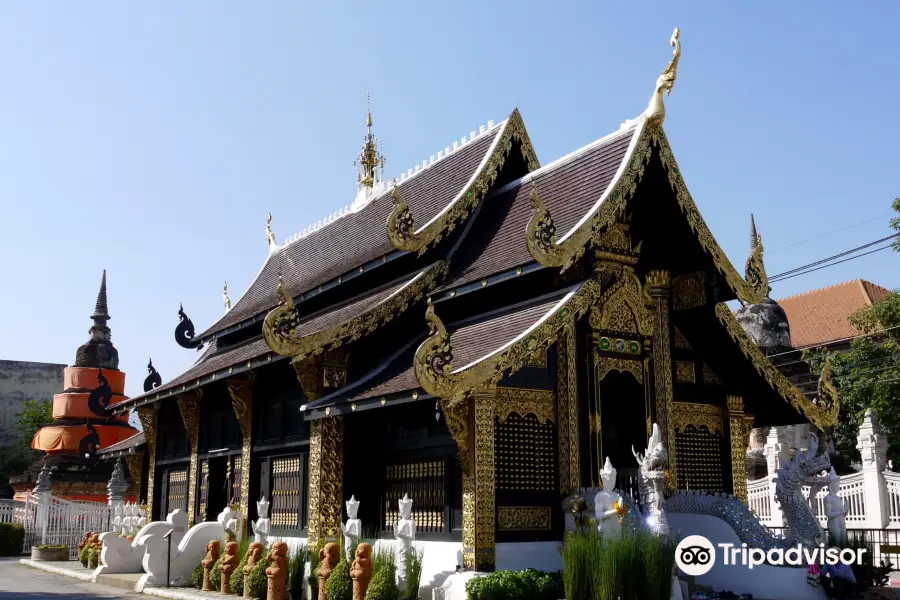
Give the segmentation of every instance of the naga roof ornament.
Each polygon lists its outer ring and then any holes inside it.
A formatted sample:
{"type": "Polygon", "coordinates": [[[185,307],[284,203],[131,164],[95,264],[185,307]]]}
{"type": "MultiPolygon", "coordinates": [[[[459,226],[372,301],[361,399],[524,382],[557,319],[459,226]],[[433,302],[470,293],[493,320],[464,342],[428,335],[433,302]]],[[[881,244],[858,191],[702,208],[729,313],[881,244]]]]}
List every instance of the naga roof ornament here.
{"type": "Polygon", "coordinates": [[[143,383],[143,391],[146,393],[161,385],[162,381],[161,376],[152,364],[152,357],[149,361],[147,366],[148,374],[143,383]]]}
{"type": "Polygon", "coordinates": [[[195,333],[195,329],[191,320],[185,313],[180,303],[178,312],[179,320],[175,330],[175,340],[183,348],[200,350],[204,345],[194,341],[195,333]]]}
{"type": "MultiPolygon", "coordinates": [[[[425,224],[417,228],[409,207],[402,200],[403,182],[393,190],[394,208],[387,220],[387,235],[393,246],[400,250],[422,254],[430,245],[437,244],[447,234],[451,232],[471,214],[490,189],[513,148],[514,142],[518,144],[528,171],[533,171],[540,166],[518,109],[515,109],[508,119],[499,125],[500,129],[478,168],[466,184],[451,202],[425,224]]],[[[480,130],[478,134],[472,131],[471,140],[486,132],[480,130]]],[[[434,163],[433,155],[431,162],[423,161],[423,169],[434,163]]],[[[453,152],[448,146],[446,155],[453,152]]]]}
{"type": "Polygon", "coordinates": [[[267,217],[266,232],[269,251],[270,254],[278,249],[278,245],[274,234],[271,227],[272,217],[271,213],[267,213],[267,217]]]}
{"type": "Polygon", "coordinates": [[[674,85],[677,74],[677,68],[681,53],[680,32],[676,26],[670,40],[670,44],[673,48],[672,58],[667,66],[661,73],[657,80],[655,89],[644,115],[649,128],[657,128],[663,124],[666,114],[663,98],[663,93],[669,95],[674,85]]]}

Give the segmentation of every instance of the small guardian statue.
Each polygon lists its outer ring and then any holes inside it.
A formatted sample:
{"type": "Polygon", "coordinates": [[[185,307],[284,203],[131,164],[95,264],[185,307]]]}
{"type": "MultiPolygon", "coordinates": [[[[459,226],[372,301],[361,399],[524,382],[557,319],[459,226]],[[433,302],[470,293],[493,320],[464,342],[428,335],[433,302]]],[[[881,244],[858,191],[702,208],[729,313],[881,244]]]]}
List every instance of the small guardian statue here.
{"type": "Polygon", "coordinates": [[[371,560],[372,548],[368,543],[362,543],[357,546],[355,553],[355,560],[353,560],[350,573],[353,583],[353,600],[364,600],[367,589],[371,580],[372,574],[371,560]]]}
{"type": "Polygon", "coordinates": [[[250,544],[248,551],[248,557],[244,567],[243,568],[244,580],[243,598],[252,598],[249,588],[249,576],[258,561],[262,560],[264,548],[262,543],[255,541],[250,544]]]}
{"type": "Polygon", "coordinates": [[[395,527],[395,538],[399,541],[397,561],[396,560],[397,567],[398,585],[402,591],[405,591],[406,585],[407,557],[412,550],[413,552],[413,541],[415,540],[416,528],[415,522],[411,518],[411,513],[413,500],[408,497],[408,494],[404,494],[404,497],[398,501],[398,505],[401,516],[395,527]]]}
{"type": "Polygon", "coordinates": [[[212,586],[210,578],[210,572],[219,555],[219,540],[211,540],[206,546],[206,557],[200,562],[203,569],[202,591],[215,591],[212,586]]]}
{"type": "Polygon", "coordinates": [[[256,503],[257,511],[259,517],[257,521],[250,523],[255,537],[255,541],[264,545],[267,543],[270,525],[270,520],[268,517],[269,503],[264,496],[256,503]]]}
{"type": "Polygon", "coordinates": [[[668,535],[670,531],[665,511],[663,507],[666,476],[667,452],[662,442],[658,424],[654,423],[652,427],[652,434],[644,454],[637,453],[632,446],[632,452],[639,466],[639,476],[638,481],[642,507],[647,524],[651,531],[658,535],[668,535]]]}
{"type": "Polygon", "coordinates": [[[361,535],[361,522],[357,517],[359,506],[359,501],[355,500],[355,496],[350,496],[352,498],[345,503],[348,516],[348,520],[343,526],[345,555],[348,562],[353,562],[354,553],[359,543],[359,539],[361,535]]]}
{"type": "Polygon", "coordinates": [[[337,544],[333,542],[328,542],[319,552],[319,558],[320,566],[316,572],[316,576],[318,581],[318,600],[327,600],[325,589],[326,582],[340,559],[339,554],[339,548],[337,544]]]}
{"type": "Polygon", "coordinates": [[[220,593],[225,594],[231,594],[230,577],[237,566],[239,561],[238,554],[239,550],[239,546],[237,542],[232,541],[225,544],[225,554],[219,564],[218,569],[221,573],[220,582],[220,593]]]}
{"type": "Polygon", "coordinates": [[[824,499],[824,510],[828,525],[828,530],[833,539],[835,544],[842,547],[846,545],[847,540],[845,518],[849,508],[847,504],[847,500],[843,499],[838,496],[839,484],[840,479],[832,466],[829,474],[828,493],[824,499]]]}
{"type": "Polygon", "coordinates": [[[621,524],[625,511],[625,504],[621,495],[615,492],[615,486],[617,473],[608,456],[600,473],[603,489],[595,495],[594,501],[595,513],[595,521],[601,536],[618,537],[621,533],[621,524]]]}
{"type": "Polygon", "coordinates": [[[144,506],[137,506],[137,521],[135,534],[141,530],[147,523],[146,512],[147,512],[144,506]]]}
{"type": "Polygon", "coordinates": [[[265,570],[267,578],[267,600],[284,600],[285,594],[285,584],[287,573],[287,561],[288,547],[286,542],[279,541],[274,543],[267,559],[269,565],[265,570]]]}
{"type": "Polygon", "coordinates": [[[121,535],[126,535],[127,533],[123,520],[124,518],[125,508],[122,503],[117,503],[114,508],[114,517],[112,521],[111,528],[111,532],[121,535]]]}

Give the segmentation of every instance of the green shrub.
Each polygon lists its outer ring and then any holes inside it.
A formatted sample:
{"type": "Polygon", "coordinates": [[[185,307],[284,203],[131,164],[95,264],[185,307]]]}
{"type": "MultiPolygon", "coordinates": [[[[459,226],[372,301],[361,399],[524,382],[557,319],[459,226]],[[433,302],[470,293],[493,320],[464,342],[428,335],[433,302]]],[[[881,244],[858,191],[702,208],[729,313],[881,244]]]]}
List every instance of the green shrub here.
{"type": "Polygon", "coordinates": [[[222,559],[223,555],[220,555],[218,559],[215,561],[210,569],[210,573],[209,577],[212,589],[216,591],[220,591],[221,577],[221,573],[218,568],[222,559]]]}
{"type": "Polygon", "coordinates": [[[421,580],[422,572],[422,565],[424,554],[424,549],[414,547],[406,554],[406,590],[403,596],[407,599],[414,599],[418,598],[418,592],[421,580]]]}
{"type": "Polygon", "coordinates": [[[202,588],[203,576],[203,567],[199,564],[194,570],[191,575],[191,586],[199,590],[202,588]]]}
{"type": "Polygon", "coordinates": [[[85,568],[89,567],[88,566],[88,554],[91,548],[87,547],[84,547],[80,550],[78,559],[85,568]]]}
{"type": "Polygon", "coordinates": [[[25,534],[23,525],[18,523],[0,523],[0,556],[16,556],[22,554],[25,534]]]}
{"type": "Polygon", "coordinates": [[[373,556],[378,560],[373,560],[373,575],[365,596],[366,600],[400,600],[401,594],[396,582],[396,569],[394,556],[392,552],[381,550],[373,556]],[[377,572],[375,569],[376,563],[378,567],[377,572]]]}
{"type": "Polygon", "coordinates": [[[267,562],[264,558],[255,564],[253,569],[249,575],[249,581],[248,586],[251,598],[266,598],[267,592],[267,578],[265,572],[267,566],[267,562]]]}
{"type": "Polygon", "coordinates": [[[34,547],[41,550],[52,550],[57,549],[61,550],[64,549],[68,550],[68,546],[64,544],[42,544],[34,547]]]}
{"type": "Polygon", "coordinates": [[[311,598],[318,598],[318,586],[317,571],[319,567],[319,551],[324,545],[321,541],[317,546],[311,549],[308,549],[309,560],[310,564],[310,574],[307,580],[311,590],[311,598]]]}
{"type": "Polygon", "coordinates": [[[520,571],[498,571],[483,577],[477,577],[469,580],[466,585],[467,600],[556,600],[564,595],[569,598],[568,594],[563,590],[562,579],[559,573],[546,573],[531,569],[520,571]]]}
{"type": "Polygon", "coordinates": [[[98,551],[94,548],[88,549],[87,558],[87,569],[95,569],[98,565],[98,551]]]}
{"type": "Polygon", "coordinates": [[[325,589],[327,600],[352,600],[352,580],[350,576],[350,565],[342,556],[341,558],[326,581],[325,589]]]}

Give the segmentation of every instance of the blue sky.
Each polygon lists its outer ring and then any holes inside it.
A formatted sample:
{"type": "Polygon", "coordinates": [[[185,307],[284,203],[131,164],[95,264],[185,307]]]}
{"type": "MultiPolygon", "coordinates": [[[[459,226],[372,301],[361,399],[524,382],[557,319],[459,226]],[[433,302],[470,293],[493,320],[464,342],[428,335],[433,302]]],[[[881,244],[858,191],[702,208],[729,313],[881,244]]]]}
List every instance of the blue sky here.
{"type": "MultiPolygon", "coordinates": [[[[740,270],[747,253],[749,212],[754,212],[765,241],[768,273],[778,273],[889,234],[890,201],[899,193],[900,138],[899,5],[894,2],[840,3],[469,2],[311,3],[280,1],[243,3],[220,1],[15,3],[0,6],[0,258],[1,358],[69,363],[86,335],[102,268],[108,270],[111,324],[131,396],[139,393],[149,355],[166,381],[185,369],[198,355],[175,345],[173,334],[179,301],[201,330],[222,314],[221,287],[226,279],[235,302],[266,258],[265,215],[270,210],[279,241],[354,199],[354,160],[364,133],[365,97],[371,91],[376,133],[384,140],[388,177],[393,177],[489,120],[500,120],[519,106],[541,162],[547,163],[607,133],[644,110],[656,78],[669,59],[671,28],[679,25],[684,50],[675,87],[667,102],[666,130],[695,201],[722,246],[740,270]],[[865,221],[869,222],[789,248],[784,247],[865,221]]],[[[900,256],[883,252],[777,285],[776,298],[862,276],[892,289],[900,286],[900,256]]]]}

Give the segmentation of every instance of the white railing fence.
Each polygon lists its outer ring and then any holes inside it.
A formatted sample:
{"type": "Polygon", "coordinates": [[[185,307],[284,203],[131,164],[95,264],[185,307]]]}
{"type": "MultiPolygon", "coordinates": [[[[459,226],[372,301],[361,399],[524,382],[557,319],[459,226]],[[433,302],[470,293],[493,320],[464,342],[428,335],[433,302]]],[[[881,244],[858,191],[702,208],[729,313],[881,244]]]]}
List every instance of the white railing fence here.
{"type": "Polygon", "coordinates": [[[25,504],[24,502],[5,499],[0,499],[0,523],[24,523],[25,513],[25,504]]]}
{"type": "Polygon", "coordinates": [[[77,546],[86,532],[106,532],[111,530],[112,509],[108,505],[96,503],[66,500],[48,495],[33,495],[26,496],[24,513],[25,537],[23,551],[28,552],[31,546],[43,544],[63,544],[69,547],[69,559],[77,559],[77,546]]]}
{"type": "Polygon", "coordinates": [[[772,516],[770,487],[768,477],[753,481],[747,482],[748,500],[748,504],[750,509],[760,520],[763,524],[772,525],[772,516]]]}

